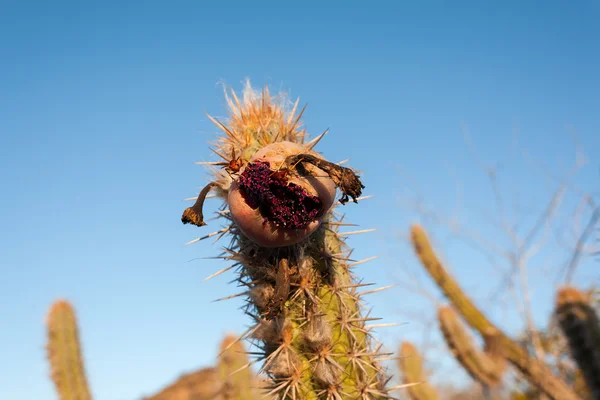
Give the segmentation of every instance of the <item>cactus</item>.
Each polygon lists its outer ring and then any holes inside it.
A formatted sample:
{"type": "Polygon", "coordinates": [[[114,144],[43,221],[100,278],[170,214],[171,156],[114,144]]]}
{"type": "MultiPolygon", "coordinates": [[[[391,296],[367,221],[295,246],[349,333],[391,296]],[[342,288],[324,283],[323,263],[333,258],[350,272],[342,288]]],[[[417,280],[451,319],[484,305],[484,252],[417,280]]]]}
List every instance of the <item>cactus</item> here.
{"type": "Polygon", "coordinates": [[[248,365],[248,359],[244,345],[233,336],[227,335],[221,344],[218,365],[219,380],[223,383],[221,394],[223,400],[251,400],[259,397],[254,386],[254,379],[252,371],[248,368],[244,368],[248,365]]]}
{"type": "Polygon", "coordinates": [[[600,321],[590,303],[590,297],[573,287],[564,287],[559,290],[556,300],[556,308],[555,313],[561,328],[567,338],[571,353],[582,372],[592,398],[596,399],[600,398],[600,321]]]}
{"type": "Polygon", "coordinates": [[[405,384],[408,385],[406,390],[409,396],[412,400],[439,400],[439,395],[435,388],[429,384],[423,370],[422,359],[415,346],[408,342],[403,342],[400,347],[400,357],[398,361],[399,367],[402,372],[405,384]]]}
{"type": "Polygon", "coordinates": [[[219,395],[221,388],[217,368],[204,368],[197,371],[180,376],[175,382],[169,385],[154,395],[145,397],[141,400],[223,400],[219,395]]]}
{"type": "Polygon", "coordinates": [[[251,369],[245,368],[248,364],[248,359],[244,345],[232,335],[228,335],[221,341],[218,360],[216,367],[208,367],[180,376],[174,383],[170,384],[152,396],[145,397],[141,400],[249,400],[270,399],[260,391],[264,383],[257,378],[251,369]]]}
{"type": "Polygon", "coordinates": [[[526,350],[491,323],[485,315],[480,311],[463,291],[455,280],[446,270],[435,253],[424,230],[419,225],[414,225],[411,230],[411,239],[414,249],[422,264],[435,282],[452,304],[454,308],[470,326],[482,335],[486,335],[490,332],[496,332],[497,336],[495,340],[503,349],[506,359],[512,363],[527,379],[531,383],[553,400],[581,400],[581,398],[570,389],[567,384],[552,374],[551,370],[542,362],[530,356],[526,350]]]}
{"type": "Polygon", "coordinates": [[[454,356],[472,378],[486,386],[492,387],[497,385],[501,381],[506,365],[501,355],[502,351],[497,344],[495,345],[491,335],[488,335],[489,338],[486,343],[489,353],[480,351],[476,348],[472,338],[468,334],[462,326],[456,313],[451,307],[440,307],[438,310],[438,319],[442,333],[449,348],[454,356]]]}
{"type": "Polygon", "coordinates": [[[51,367],[51,376],[61,400],[92,400],[86,377],[78,334],[77,322],[74,310],[70,303],[64,300],[59,300],[54,303],[50,309],[47,318],[48,341],[47,348],[48,357],[51,367]]]}
{"type": "Polygon", "coordinates": [[[382,369],[376,361],[378,353],[373,344],[367,318],[362,315],[359,286],[352,274],[348,256],[350,252],[337,228],[343,224],[332,214],[336,189],[340,189],[342,196],[338,203],[345,204],[351,198],[356,203],[364,186],[355,172],[325,160],[312,149],[323,135],[307,143],[305,130],[298,127],[302,112],[296,114],[298,102],[289,110],[284,97],[273,98],[267,89],[257,93],[247,84],[241,101],[234,92],[226,96],[230,109],[230,121],[226,124],[211,118],[224,133],[213,150],[225,161],[211,164],[225,167],[214,170],[215,178],[200,194],[195,204],[184,211],[181,221],[201,227],[205,225],[202,208],[208,192],[213,191],[224,201],[226,209],[218,213],[227,225],[218,232],[231,234],[232,240],[223,257],[236,263],[239,283],[247,288],[248,302],[247,312],[255,322],[246,337],[253,339],[260,350],[259,360],[264,361],[262,369],[270,378],[271,393],[278,399],[375,399],[389,397],[382,369]]]}

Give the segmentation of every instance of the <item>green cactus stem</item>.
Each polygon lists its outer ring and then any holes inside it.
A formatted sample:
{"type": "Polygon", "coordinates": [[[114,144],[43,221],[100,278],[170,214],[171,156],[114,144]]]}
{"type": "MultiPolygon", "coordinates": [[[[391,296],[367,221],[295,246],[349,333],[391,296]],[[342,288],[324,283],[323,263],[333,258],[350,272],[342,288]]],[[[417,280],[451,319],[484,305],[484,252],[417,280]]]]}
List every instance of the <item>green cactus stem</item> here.
{"type": "Polygon", "coordinates": [[[561,328],[568,341],[571,354],[582,372],[589,390],[592,399],[600,399],[600,321],[590,303],[589,296],[573,287],[563,287],[557,293],[555,313],[561,328]]]}
{"type": "Polygon", "coordinates": [[[507,359],[527,378],[529,382],[553,400],[582,400],[579,396],[571,390],[567,384],[555,376],[546,365],[533,357],[521,346],[496,327],[475,305],[460,287],[454,278],[446,270],[435,253],[423,228],[418,225],[414,225],[411,230],[411,239],[414,249],[422,264],[437,285],[452,304],[454,308],[468,324],[482,335],[492,332],[496,332],[498,341],[502,348],[507,359]]]}
{"type": "MultiPolygon", "coordinates": [[[[449,348],[456,359],[471,376],[475,380],[486,386],[491,387],[498,385],[501,381],[505,368],[505,364],[500,357],[493,357],[477,349],[472,337],[468,333],[461,324],[457,313],[450,307],[440,307],[438,310],[438,319],[442,333],[449,348]]],[[[497,355],[500,351],[499,349],[495,349],[497,355]]]]}
{"type": "Polygon", "coordinates": [[[411,400],[439,400],[439,395],[435,388],[428,383],[423,368],[422,358],[415,346],[409,342],[403,342],[400,347],[398,363],[403,377],[404,384],[408,385],[406,390],[411,400]]]}
{"type": "MultiPolygon", "coordinates": [[[[258,93],[247,84],[241,102],[234,92],[226,96],[231,110],[228,124],[212,119],[225,134],[218,139],[214,151],[225,161],[211,164],[225,167],[215,171],[213,191],[224,201],[225,209],[219,213],[226,226],[218,232],[231,235],[231,242],[222,257],[234,263],[240,284],[245,287],[248,300],[246,312],[254,321],[247,336],[259,349],[258,361],[263,361],[262,370],[269,378],[269,393],[277,399],[380,399],[389,397],[386,378],[378,361],[378,347],[373,343],[371,329],[366,323],[373,319],[365,317],[357,281],[351,271],[350,251],[338,229],[344,224],[333,213],[336,187],[341,191],[340,205],[351,199],[359,201],[363,186],[354,170],[328,162],[313,150],[320,137],[307,143],[305,130],[298,127],[302,112],[296,115],[297,103],[288,109],[285,96],[272,97],[267,89],[258,93]]],[[[203,226],[200,210],[186,209],[183,221],[203,226]]]]}
{"type": "Polygon", "coordinates": [[[64,300],[59,300],[52,305],[47,317],[47,331],[48,337],[47,354],[51,367],[51,376],[61,400],[92,400],[86,377],[79,338],[76,318],[74,310],[70,303],[64,300]]]}

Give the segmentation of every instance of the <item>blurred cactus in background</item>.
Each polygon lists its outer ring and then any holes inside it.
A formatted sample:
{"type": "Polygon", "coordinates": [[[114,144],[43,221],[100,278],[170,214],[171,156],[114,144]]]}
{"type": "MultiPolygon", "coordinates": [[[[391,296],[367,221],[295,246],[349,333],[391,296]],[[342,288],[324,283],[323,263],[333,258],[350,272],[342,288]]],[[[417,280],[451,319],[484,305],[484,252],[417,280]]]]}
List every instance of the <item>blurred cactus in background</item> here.
{"type": "Polygon", "coordinates": [[[428,383],[424,372],[423,361],[416,347],[412,344],[408,342],[403,342],[400,347],[398,362],[399,369],[402,373],[403,381],[407,386],[406,391],[411,400],[440,400],[439,395],[435,388],[428,383]]]}
{"type": "Polygon", "coordinates": [[[219,373],[219,381],[223,384],[220,391],[222,400],[250,400],[259,398],[260,394],[258,390],[257,380],[252,371],[248,366],[249,362],[244,345],[235,336],[227,335],[221,344],[217,369],[219,373]]]}
{"type": "Polygon", "coordinates": [[[74,310],[70,303],[65,300],[59,300],[52,305],[47,317],[47,353],[51,368],[51,376],[59,396],[60,400],[92,400],[86,377],[76,318],[74,310]]]}
{"type": "Polygon", "coordinates": [[[589,296],[573,287],[566,287],[559,290],[556,300],[556,306],[555,313],[561,328],[568,341],[572,355],[584,376],[591,398],[600,399],[600,322],[593,307],[589,296]]]}
{"type": "MultiPolygon", "coordinates": [[[[154,395],[142,398],[144,400],[249,400],[268,399],[261,390],[264,384],[248,367],[248,359],[245,347],[230,334],[224,338],[220,347],[219,359],[216,366],[204,368],[194,372],[183,375],[174,382],[154,395]]],[[[86,377],[74,308],[66,300],[58,300],[51,307],[47,317],[48,342],[47,346],[48,358],[51,368],[51,374],[60,400],[92,400],[86,377]]]]}
{"type": "Polygon", "coordinates": [[[411,230],[411,240],[415,251],[423,266],[447,298],[451,302],[453,307],[470,326],[484,337],[493,332],[495,336],[496,346],[500,346],[506,359],[534,386],[550,398],[554,400],[581,400],[580,396],[576,393],[563,381],[555,376],[550,369],[540,360],[536,359],[529,354],[527,350],[518,343],[511,339],[494,325],[488,319],[474,304],[444,267],[435,253],[422,226],[414,225],[411,230]]]}
{"type": "Polygon", "coordinates": [[[216,366],[204,368],[194,372],[183,375],[173,383],[151,396],[142,398],[144,400],[257,400],[261,399],[265,400],[270,398],[264,392],[264,383],[248,366],[248,359],[246,347],[234,335],[226,335],[222,341],[219,350],[219,354],[216,366]]]}
{"type": "Polygon", "coordinates": [[[219,379],[217,368],[213,367],[207,367],[191,373],[185,374],[180,377],[173,383],[169,385],[153,396],[145,397],[141,400],[221,400],[219,393],[222,385],[219,379]]]}
{"type": "MultiPolygon", "coordinates": [[[[472,378],[484,385],[492,387],[498,385],[501,381],[506,365],[501,355],[501,348],[496,348],[493,352],[485,351],[481,351],[477,349],[472,337],[468,334],[462,326],[456,313],[451,307],[440,307],[438,310],[438,318],[441,330],[448,346],[451,352],[457,360],[469,374],[472,378]]],[[[488,340],[493,343],[493,338],[488,340]]]]}

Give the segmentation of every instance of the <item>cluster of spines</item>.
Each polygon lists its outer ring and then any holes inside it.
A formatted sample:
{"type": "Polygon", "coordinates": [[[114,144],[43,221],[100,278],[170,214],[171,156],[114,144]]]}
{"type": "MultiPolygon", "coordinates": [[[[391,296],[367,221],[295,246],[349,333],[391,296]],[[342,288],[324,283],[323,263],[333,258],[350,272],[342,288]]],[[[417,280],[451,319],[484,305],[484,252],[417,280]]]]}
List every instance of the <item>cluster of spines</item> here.
{"type": "Polygon", "coordinates": [[[47,331],[48,335],[47,350],[48,357],[51,367],[51,376],[61,400],[92,400],[86,377],[78,331],[77,322],[74,310],[70,303],[64,300],[59,300],[52,305],[47,317],[47,331]]]}
{"type": "Polygon", "coordinates": [[[451,352],[456,359],[469,374],[472,378],[486,386],[491,387],[498,385],[501,381],[506,367],[506,363],[502,355],[501,341],[495,340],[496,335],[487,335],[486,340],[486,348],[483,352],[477,348],[472,337],[468,333],[462,325],[456,312],[451,307],[445,306],[438,309],[438,321],[445,340],[451,352]]]}
{"type": "Polygon", "coordinates": [[[249,335],[262,352],[263,370],[272,378],[271,393],[281,399],[299,399],[352,398],[375,399],[389,397],[383,371],[376,358],[382,357],[372,339],[368,321],[373,319],[363,317],[360,295],[357,290],[361,285],[356,283],[350,271],[348,260],[349,253],[337,232],[337,227],[330,216],[323,226],[313,234],[308,242],[273,252],[256,246],[242,237],[239,250],[233,257],[240,260],[240,282],[248,287],[249,299],[247,311],[255,320],[256,324],[249,335]]]}
{"type": "Polygon", "coordinates": [[[460,287],[455,279],[445,268],[435,253],[425,232],[421,226],[415,224],[411,230],[411,240],[415,251],[423,266],[454,308],[471,327],[484,337],[492,331],[495,335],[494,341],[496,345],[501,346],[504,356],[513,366],[517,368],[528,381],[551,399],[556,400],[581,400],[580,396],[573,391],[566,383],[554,375],[550,369],[541,361],[529,356],[528,351],[497,328],[476,306],[460,287]]]}
{"type": "Polygon", "coordinates": [[[561,328],[568,341],[571,354],[582,372],[592,398],[600,398],[600,322],[586,294],[573,287],[565,287],[560,289],[557,296],[555,313],[561,328]]]}
{"type": "MultiPolygon", "coordinates": [[[[255,91],[247,80],[241,101],[233,90],[224,93],[230,112],[229,121],[225,123],[210,116],[207,117],[224,133],[217,140],[214,145],[213,151],[224,160],[228,160],[233,156],[239,157],[243,160],[247,160],[262,147],[280,141],[288,141],[305,145],[306,133],[305,129],[301,127],[300,122],[304,109],[297,113],[299,101],[295,102],[290,110],[288,110],[288,98],[283,94],[277,98],[271,95],[268,86],[261,92],[255,91]]],[[[216,190],[222,197],[226,197],[228,188],[232,180],[231,176],[221,170],[215,170],[217,186],[216,190]]],[[[306,143],[306,148],[310,148],[321,138],[319,137],[312,143],[306,143]]],[[[198,164],[212,165],[220,163],[214,162],[199,162],[198,164]]]]}
{"type": "Polygon", "coordinates": [[[439,400],[439,395],[435,388],[427,382],[427,377],[424,372],[422,357],[415,346],[409,342],[403,342],[400,347],[398,362],[399,368],[402,372],[403,380],[406,386],[406,390],[411,400],[439,400]]]}

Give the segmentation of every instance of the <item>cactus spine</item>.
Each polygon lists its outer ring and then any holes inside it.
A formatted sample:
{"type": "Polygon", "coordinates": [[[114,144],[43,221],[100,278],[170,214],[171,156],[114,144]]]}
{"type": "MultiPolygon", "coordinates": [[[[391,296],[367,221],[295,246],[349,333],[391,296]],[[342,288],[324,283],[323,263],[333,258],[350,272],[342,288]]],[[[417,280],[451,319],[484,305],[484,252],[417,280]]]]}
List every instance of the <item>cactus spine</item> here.
{"type": "Polygon", "coordinates": [[[81,351],[76,318],[74,310],[69,302],[61,300],[53,304],[47,317],[48,342],[47,347],[48,358],[51,365],[51,376],[61,400],[92,400],[86,377],[81,351]]]}
{"type": "Polygon", "coordinates": [[[572,355],[582,372],[590,392],[591,398],[596,399],[600,398],[600,322],[594,310],[591,306],[588,296],[575,288],[566,287],[559,290],[556,300],[556,316],[563,332],[567,338],[572,355]]]}
{"type": "MultiPolygon", "coordinates": [[[[475,346],[473,340],[460,323],[459,318],[455,311],[450,307],[440,307],[438,310],[438,319],[442,333],[449,348],[454,356],[472,378],[486,386],[492,387],[500,383],[505,367],[505,363],[499,354],[489,353],[479,351],[475,346]]],[[[499,348],[494,350],[498,352],[499,348]]]]}
{"type": "Polygon", "coordinates": [[[248,359],[244,345],[233,336],[226,336],[221,344],[217,370],[218,368],[219,377],[223,385],[221,391],[221,396],[223,400],[251,400],[255,397],[253,391],[253,376],[252,372],[249,368],[245,368],[248,364],[248,359]]]}
{"type": "Polygon", "coordinates": [[[422,359],[418,351],[414,345],[408,342],[403,342],[400,347],[400,357],[398,361],[399,367],[402,372],[404,383],[412,386],[407,386],[406,390],[409,396],[413,400],[439,400],[439,395],[434,387],[433,387],[427,382],[427,378],[424,373],[422,359]]]}
{"type": "MultiPolygon", "coordinates": [[[[267,247],[245,235],[228,210],[220,213],[227,225],[225,229],[232,237],[232,243],[222,258],[234,261],[237,268],[239,282],[246,287],[249,300],[247,310],[256,323],[247,336],[253,339],[261,351],[260,359],[264,361],[263,370],[270,378],[270,393],[278,399],[375,399],[388,397],[382,370],[376,361],[378,354],[372,343],[370,330],[362,314],[360,296],[348,261],[350,252],[338,230],[340,224],[329,208],[323,211],[321,225],[302,241],[282,247],[267,247]]],[[[355,200],[361,189],[346,191],[347,179],[356,177],[350,170],[316,158],[313,149],[319,138],[305,144],[305,131],[298,126],[302,112],[296,114],[298,102],[289,110],[285,99],[272,97],[267,88],[262,93],[254,91],[248,83],[241,101],[234,93],[227,97],[230,108],[230,120],[227,124],[213,120],[224,133],[213,150],[225,159],[226,171],[215,170],[215,180],[210,186],[231,210],[231,187],[241,180],[234,175],[240,171],[237,156],[245,163],[246,170],[250,169],[249,159],[266,146],[276,143],[292,142],[303,148],[305,153],[292,161],[285,170],[290,171],[292,163],[305,169],[311,163],[322,169],[343,192],[342,205],[350,195],[355,200]]],[[[202,192],[196,205],[185,211],[181,221],[199,226],[205,225],[199,208],[203,203],[202,192]]]]}
{"type": "Polygon", "coordinates": [[[503,349],[506,357],[528,380],[531,384],[537,387],[544,393],[554,400],[581,400],[581,398],[570,389],[567,384],[555,376],[546,365],[530,356],[524,348],[507,336],[489,321],[485,315],[479,310],[463,291],[455,280],[446,270],[435,253],[424,230],[419,225],[414,225],[411,230],[411,240],[415,251],[423,266],[457,311],[468,324],[482,335],[492,332],[497,332],[497,341],[503,349]]]}

